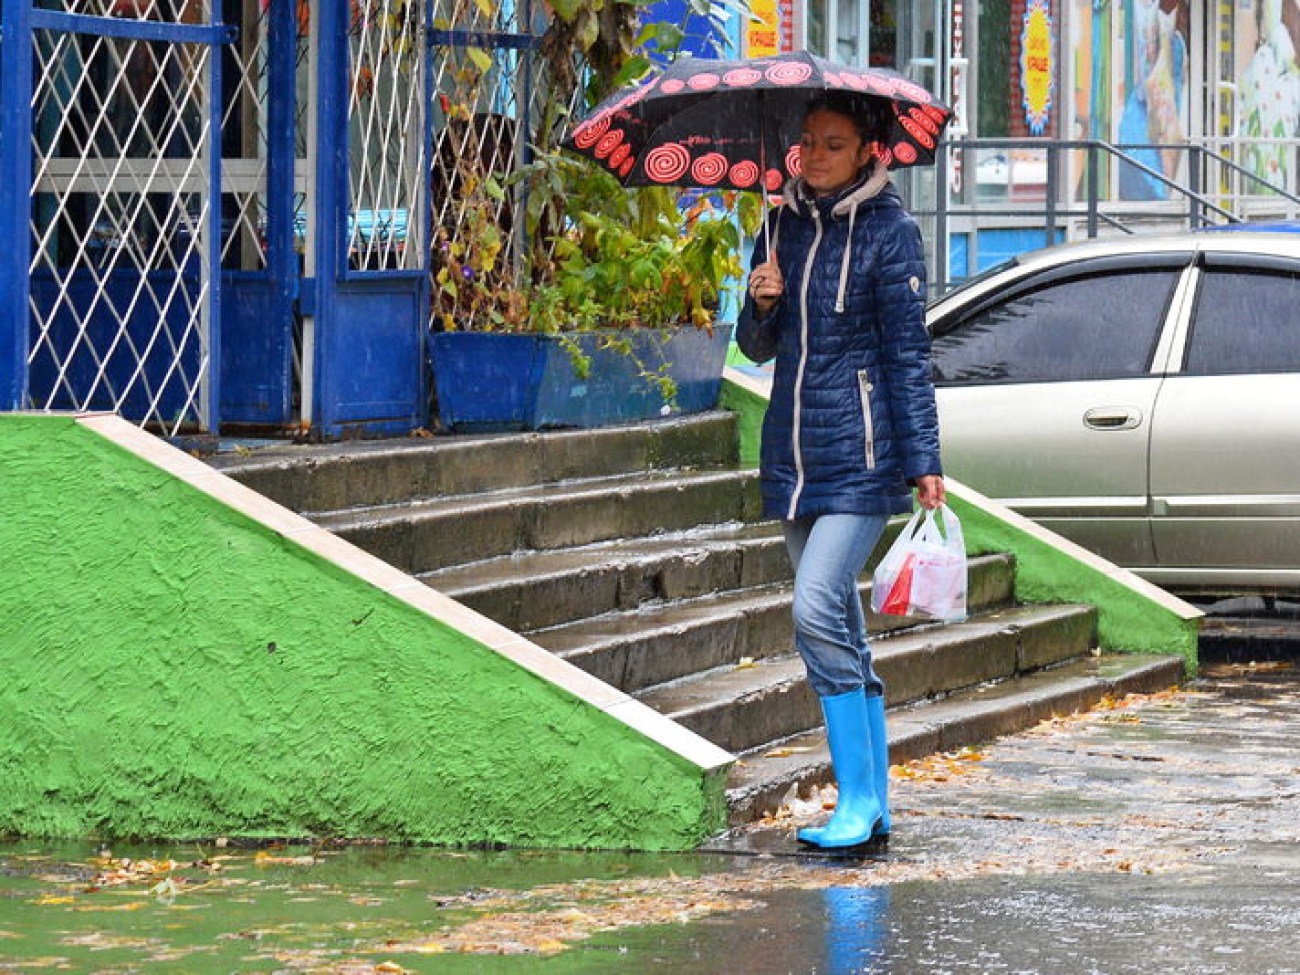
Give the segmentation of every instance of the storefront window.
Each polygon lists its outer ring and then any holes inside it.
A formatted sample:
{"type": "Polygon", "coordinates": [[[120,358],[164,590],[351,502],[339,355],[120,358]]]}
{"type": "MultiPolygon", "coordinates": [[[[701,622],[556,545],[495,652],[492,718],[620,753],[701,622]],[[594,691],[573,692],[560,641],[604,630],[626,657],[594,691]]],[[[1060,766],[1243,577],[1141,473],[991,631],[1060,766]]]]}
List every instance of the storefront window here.
{"type": "Polygon", "coordinates": [[[1300,4],[1295,0],[1256,0],[1239,4],[1236,26],[1236,64],[1238,134],[1242,139],[1242,162],[1249,171],[1275,185],[1287,187],[1293,176],[1296,150],[1294,141],[1300,134],[1300,71],[1296,59],[1300,46],[1300,4]]]}
{"type": "Polygon", "coordinates": [[[809,51],[824,55],[828,54],[827,45],[827,12],[824,0],[811,0],[806,4],[805,17],[806,46],[809,51]]]}
{"type": "Polygon", "coordinates": [[[1011,39],[1012,21],[1011,0],[978,0],[978,45],[975,63],[978,74],[978,99],[976,105],[974,131],[978,136],[986,138],[1010,137],[1012,133],[1010,113],[1013,95],[1011,73],[1012,54],[1011,39]]]}

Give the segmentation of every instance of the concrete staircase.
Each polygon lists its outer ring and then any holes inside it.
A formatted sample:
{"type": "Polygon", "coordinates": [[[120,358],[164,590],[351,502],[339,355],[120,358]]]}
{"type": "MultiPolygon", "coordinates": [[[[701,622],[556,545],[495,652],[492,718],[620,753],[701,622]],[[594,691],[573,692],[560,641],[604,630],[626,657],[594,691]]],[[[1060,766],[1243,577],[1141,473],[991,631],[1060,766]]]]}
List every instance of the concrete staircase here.
{"type": "MultiPolygon", "coordinates": [[[[802,662],[792,653],[789,568],[778,526],[760,521],[756,472],[738,469],[735,417],[718,412],[654,423],[609,429],[270,448],[219,455],[213,466],[533,641],[739,756],[727,790],[733,823],[758,818],[790,794],[830,780],[831,773],[817,700],[804,682],[802,662]]],[[[968,622],[945,626],[871,617],[878,668],[887,685],[893,762],[972,744],[1096,703],[1102,696],[1165,688],[1183,677],[1180,657],[1096,654],[1096,609],[1085,605],[1019,606],[1013,600],[1015,563],[1009,555],[987,555],[971,560],[968,622]]]]}

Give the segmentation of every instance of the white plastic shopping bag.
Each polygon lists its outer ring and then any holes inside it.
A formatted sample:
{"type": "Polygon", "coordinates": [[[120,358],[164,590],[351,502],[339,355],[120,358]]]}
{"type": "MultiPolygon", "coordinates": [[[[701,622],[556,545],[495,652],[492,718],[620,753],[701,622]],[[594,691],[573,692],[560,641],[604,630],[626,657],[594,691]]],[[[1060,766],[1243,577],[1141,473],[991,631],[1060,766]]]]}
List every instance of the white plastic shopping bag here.
{"type": "Polygon", "coordinates": [[[959,520],[947,506],[938,509],[943,524],[941,529],[934,510],[918,510],[904,528],[875,570],[872,589],[872,609],[878,613],[892,615],[923,616],[950,622],[966,619],[967,562],[963,537],[959,520]]]}

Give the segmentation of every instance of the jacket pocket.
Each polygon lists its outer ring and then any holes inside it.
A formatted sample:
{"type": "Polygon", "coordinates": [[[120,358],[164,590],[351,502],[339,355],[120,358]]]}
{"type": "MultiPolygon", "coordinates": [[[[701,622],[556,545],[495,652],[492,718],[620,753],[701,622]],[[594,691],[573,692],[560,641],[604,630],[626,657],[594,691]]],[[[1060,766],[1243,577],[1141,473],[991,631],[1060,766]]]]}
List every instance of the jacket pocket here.
{"type": "Polygon", "coordinates": [[[873,386],[870,380],[868,370],[860,368],[857,372],[858,388],[864,428],[865,458],[867,469],[874,469],[876,465],[875,458],[875,447],[874,428],[870,396],[873,386]]]}

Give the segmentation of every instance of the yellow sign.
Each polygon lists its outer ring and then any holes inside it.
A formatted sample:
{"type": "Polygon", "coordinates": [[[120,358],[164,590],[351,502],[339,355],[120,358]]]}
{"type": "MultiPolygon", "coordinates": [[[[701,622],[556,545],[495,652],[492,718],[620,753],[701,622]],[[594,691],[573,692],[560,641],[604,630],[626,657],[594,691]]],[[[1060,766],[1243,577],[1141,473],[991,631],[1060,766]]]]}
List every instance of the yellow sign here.
{"type": "Polygon", "coordinates": [[[1054,80],[1052,21],[1048,0],[1030,0],[1025,11],[1021,41],[1021,83],[1026,122],[1032,135],[1042,135],[1047,128],[1050,118],[1054,80]]]}
{"type": "Polygon", "coordinates": [[[751,0],[749,7],[751,14],[746,33],[746,56],[752,58],[770,56],[780,53],[779,5],[777,0],[751,0]]]}

